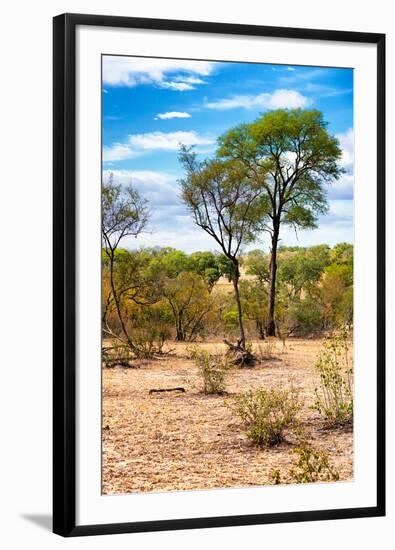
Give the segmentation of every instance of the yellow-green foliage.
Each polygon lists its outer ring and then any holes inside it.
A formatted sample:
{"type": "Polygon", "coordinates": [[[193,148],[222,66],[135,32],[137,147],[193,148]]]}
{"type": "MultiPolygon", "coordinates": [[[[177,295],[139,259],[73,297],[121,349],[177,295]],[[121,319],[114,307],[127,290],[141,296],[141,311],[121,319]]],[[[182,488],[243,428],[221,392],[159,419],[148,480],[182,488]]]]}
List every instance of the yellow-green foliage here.
{"type": "Polygon", "coordinates": [[[294,467],[290,471],[290,475],[293,481],[297,483],[305,483],[337,481],[339,480],[339,474],[329,462],[329,458],[326,452],[322,450],[315,449],[312,445],[307,442],[303,442],[293,449],[297,457],[297,461],[294,467]]]}
{"type": "MultiPolygon", "coordinates": [[[[309,442],[303,441],[292,450],[296,456],[296,460],[293,466],[288,472],[287,476],[293,483],[304,483],[325,482],[338,481],[340,476],[336,469],[331,464],[328,456],[325,451],[316,449],[309,442]]],[[[276,485],[283,482],[280,469],[276,468],[269,471],[269,477],[272,483],[276,485]]]]}
{"type": "Polygon", "coordinates": [[[128,346],[120,344],[114,346],[109,349],[104,348],[102,354],[102,358],[104,366],[110,368],[110,367],[121,366],[126,367],[130,366],[133,356],[128,346]]]}
{"type": "Polygon", "coordinates": [[[265,389],[261,387],[255,391],[248,391],[237,396],[234,405],[234,412],[240,417],[247,429],[247,437],[256,444],[271,446],[279,444],[284,438],[284,429],[292,427],[296,425],[296,416],[301,407],[299,400],[293,389],[289,390],[265,389]]]}
{"type": "Polygon", "coordinates": [[[225,388],[226,376],[228,368],[225,358],[219,354],[211,354],[208,350],[194,346],[188,349],[189,355],[195,362],[198,367],[203,383],[203,392],[206,394],[217,394],[221,395],[225,393],[225,388]]]}
{"type": "Polygon", "coordinates": [[[206,319],[213,307],[213,301],[206,284],[202,277],[194,273],[188,272],[182,272],[176,278],[167,280],[164,287],[164,294],[170,305],[174,319],[176,331],[176,339],[182,341],[195,339],[198,334],[204,332],[204,324],[206,319]]]}
{"type": "Polygon", "coordinates": [[[320,376],[320,386],[315,388],[315,393],[316,399],[313,408],[322,414],[330,425],[343,425],[352,422],[353,412],[353,372],[352,363],[349,358],[349,349],[350,343],[348,331],[343,329],[340,333],[328,338],[324,343],[315,367],[320,376]]]}

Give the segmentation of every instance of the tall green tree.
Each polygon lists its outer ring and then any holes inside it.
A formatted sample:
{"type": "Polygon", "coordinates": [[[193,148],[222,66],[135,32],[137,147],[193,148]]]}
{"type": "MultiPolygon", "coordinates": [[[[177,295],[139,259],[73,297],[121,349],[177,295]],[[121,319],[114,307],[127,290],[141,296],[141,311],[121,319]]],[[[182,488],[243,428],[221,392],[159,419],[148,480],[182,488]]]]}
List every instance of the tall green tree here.
{"type": "Polygon", "coordinates": [[[338,163],[341,155],[338,139],[330,134],[321,112],[317,110],[281,109],[269,112],[259,118],[254,123],[240,125],[230,130],[220,138],[218,155],[220,159],[236,161],[244,166],[251,181],[259,183],[266,193],[268,209],[261,221],[260,228],[269,234],[271,243],[271,256],[269,272],[269,295],[266,331],[268,335],[275,335],[275,313],[277,254],[281,225],[288,225],[298,229],[314,229],[317,225],[317,215],[327,212],[326,185],[339,177],[342,171],[338,163]]]}
{"type": "Polygon", "coordinates": [[[261,218],[266,207],[264,203],[264,190],[257,180],[249,176],[248,171],[243,163],[233,159],[225,160],[216,159],[199,162],[196,155],[190,148],[181,147],[180,158],[186,172],[186,177],[181,181],[182,199],[193,216],[194,222],[211,236],[232,265],[232,278],[237,308],[240,337],[236,348],[246,351],[246,342],[239,288],[240,271],[239,260],[242,245],[255,239],[255,232],[256,220],[261,218]]]}

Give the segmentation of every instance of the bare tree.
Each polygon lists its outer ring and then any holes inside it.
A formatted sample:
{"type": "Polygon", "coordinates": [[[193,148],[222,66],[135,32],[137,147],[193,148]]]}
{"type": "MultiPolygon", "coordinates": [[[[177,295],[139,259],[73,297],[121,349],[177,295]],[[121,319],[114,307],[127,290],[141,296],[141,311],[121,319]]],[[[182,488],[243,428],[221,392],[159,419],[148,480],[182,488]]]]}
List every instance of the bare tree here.
{"type": "Polygon", "coordinates": [[[244,363],[253,358],[246,348],[246,342],[239,288],[240,271],[239,260],[242,244],[254,240],[257,220],[262,219],[263,213],[266,209],[264,189],[253,178],[249,177],[246,167],[238,161],[224,161],[216,159],[198,162],[196,155],[191,148],[183,146],[180,152],[180,160],[186,171],[186,177],[181,181],[182,199],[193,216],[194,222],[213,238],[230,261],[232,265],[232,278],[238,314],[239,332],[240,336],[236,346],[230,345],[234,351],[241,352],[244,363]]]}
{"type": "Polygon", "coordinates": [[[109,262],[109,275],[112,298],[115,305],[123,336],[117,335],[106,325],[104,329],[110,336],[115,337],[125,343],[134,352],[138,351],[127,329],[121,306],[121,301],[124,290],[118,291],[115,281],[114,270],[116,259],[116,252],[121,241],[128,236],[137,237],[146,227],[149,217],[147,202],[131,185],[124,189],[114,183],[113,176],[111,173],[108,180],[102,184],[102,245],[109,262]]]}

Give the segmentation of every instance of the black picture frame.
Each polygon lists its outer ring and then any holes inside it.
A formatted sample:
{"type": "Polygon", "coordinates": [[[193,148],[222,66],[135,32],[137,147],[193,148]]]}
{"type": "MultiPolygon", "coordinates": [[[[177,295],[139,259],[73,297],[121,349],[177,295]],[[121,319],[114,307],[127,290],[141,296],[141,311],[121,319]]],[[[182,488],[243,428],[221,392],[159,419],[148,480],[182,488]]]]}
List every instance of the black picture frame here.
{"type": "Polygon", "coordinates": [[[200,22],[77,14],[64,14],[53,18],[53,532],[66,537],[75,536],[247,525],[381,516],[385,515],[385,215],[385,35],[369,33],[200,22]],[[76,190],[75,186],[76,160],[76,29],[78,25],[159,30],[302,39],[377,44],[377,50],[377,440],[377,506],[368,507],[246,515],[210,517],[91,525],[76,525],[76,305],[75,279],[76,275],[76,190]]]}

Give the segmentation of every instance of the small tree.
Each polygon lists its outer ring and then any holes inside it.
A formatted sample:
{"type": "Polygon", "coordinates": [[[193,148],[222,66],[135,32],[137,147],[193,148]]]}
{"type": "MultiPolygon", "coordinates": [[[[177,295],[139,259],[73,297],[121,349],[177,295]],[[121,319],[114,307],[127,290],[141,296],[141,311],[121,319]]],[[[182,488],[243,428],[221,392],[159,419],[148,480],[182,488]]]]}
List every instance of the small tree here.
{"type": "Polygon", "coordinates": [[[264,340],[265,338],[264,328],[265,322],[265,305],[267,305],[267,293],[265,288],[257,281],[242,280],[240,283],[240,290],[243,301],[243,312],[247,318],[255,323],[259,339],[264,340]]]}
{"type": "Polygon", "coordinates": [[[137,237],[144,229],[148,221],[149,215],[147,203],[131,185],[125,189],[114,183],[112,173],[107,182],[102,183],[102,242],[103,250],[108,259],[109,281],[113,300],[122,331],[122,336],[114,334],[107,325],[103,328],[108,334],[122,341],[134,352],[138,351],[127,328],[122,309],[122,295],[116,285],[115,269],[116,255],[120,242],[127,236],[137,237]]]}
{"type": "Polygon", "coordinates": [[[242,352],[243,362],[247,357],[246,340],[242,315],[242,309],[239,290],[240,271],[239,266],[239,258],[242,244],[254,240],[256,223],[262,216],[267,207],[264,200],[264,191],[258,180],[249,177],[246,167],[240,162],[231,160],[223,161],[217,159],[198,162],[196,155],[190,148],[181,147],[180,159],[186,171],[186,177],[181,181],[182,199],[190,211],[196,224],[211,236],[216,242],[225,256],[230,260],[232,267],[232,278],[238,314],[239,332],[240,336],[235,350],[242,352]]]}
{"type": "Polygon", "coordinates": [[[176,332],[176,341],[194,340],[203,327],[203,321],[212,308],[212,301],[208,290],[204,281],[199,275],[188,272],[182,272],[174,279],[169,279],[164,286],[164,294],[170,305],[174,320],[176,332]]]}
{"type": "Polygon", "coordinates": [[[271,245],[271,254],[269,274],[269,297],[267,321],[267,335],[275,335],[275,311],[277,255],[281,224],[286,224],[298,229],[316,228],[317,214],[325,213],[328,207],[326,199],[325,185],[339,177],[343,170],[337,165],[342,153],[337,139],[329,134],[326,123],[321,112],[316,110],[281,109],[268,112],[251,124],[243,124],[230,130],[220,138],[219,156],[225,159],[231,159],[240,163],[248,169],[248,175],[255,183],[259,181],[266,194],[268,209],[261,223],[261,229],[270,235],[271,245]]]}

